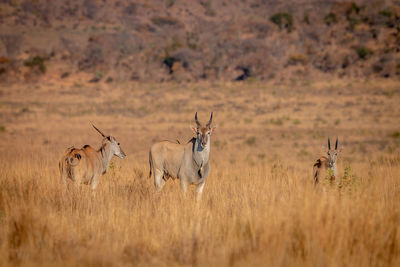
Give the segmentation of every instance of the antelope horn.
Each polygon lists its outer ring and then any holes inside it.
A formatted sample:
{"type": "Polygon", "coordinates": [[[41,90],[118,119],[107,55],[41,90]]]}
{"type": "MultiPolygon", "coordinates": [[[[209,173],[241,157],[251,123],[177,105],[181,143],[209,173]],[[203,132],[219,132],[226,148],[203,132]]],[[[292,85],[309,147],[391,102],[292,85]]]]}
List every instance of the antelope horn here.
{"type": "Polygon", "coordinates": [[[211,123],[212,123],[213,113],[212,111],[211,114],[210,119],[206,126],[209,127],[210,127],[211,123]]]}
{"type": "Polygon", "coordinates": [[[337,150],[338,144],[338,137],[337,137],[335,145],[335,150],[337,150]]]}
{"type": "Polygon", "coordinates": [[[330,150],[331,149],[330,142],[330,138],[328,136],[328,149],[330,150]]]}
{"type": "Polygon", "coordinates": [[[197,111],[195,114],[195,121],[198,127],[201,127],[201,125],[197,118],[197,111]]]}
{"type": "Polygon", "coordinates": [[[104,137],[106,137],[99,129],[92,124],[93,127],[104,137]]]}

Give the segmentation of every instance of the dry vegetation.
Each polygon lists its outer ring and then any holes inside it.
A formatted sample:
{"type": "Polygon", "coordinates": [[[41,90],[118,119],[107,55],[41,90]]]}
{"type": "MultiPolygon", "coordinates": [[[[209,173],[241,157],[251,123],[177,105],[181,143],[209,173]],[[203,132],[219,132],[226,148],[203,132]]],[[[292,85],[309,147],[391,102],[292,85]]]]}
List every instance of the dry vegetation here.
{"type": "Polygon", "coordinates": [[[38,266],[49,265],[162,265],[200,265],[329,266],[398,266],[400,262],[400,128],[400,92],[395,81],[327,81],[319,83],[293,80],[291,84],[256,83],[138,84],[126,83],[105,85],[76,83],[15,84],[1,90],[0,106],[0,258],[3,265],[38,266]],[[178,181],[170,181],[161,193],[154,192],[152,180],[148,178],[148,150],[152,142],[162,139],[188,140],[191,136],[190,126],[195,111],[199,111],[200,121],[207,119],[210,111],[214,111],[214,120],[218,128],[212,139],[212,169],[205,188],[202,201],[195,203],[192,189],[186,200],[181,199],[178,181]],[[63,188],[59,179],[57,167],[59,157],[67,146],[100,145],[100,136],[90,127],[90,122],[117,137],[128,156],[125,160],[115,158],[107,173],[102,177],[95,195],[87,186],[63,188]],[[312,162],[323,153],[328,135],[338,136],[344,147],[340,159],[340,185],[323,184],[315,189],[312,183],[312,162]]]}

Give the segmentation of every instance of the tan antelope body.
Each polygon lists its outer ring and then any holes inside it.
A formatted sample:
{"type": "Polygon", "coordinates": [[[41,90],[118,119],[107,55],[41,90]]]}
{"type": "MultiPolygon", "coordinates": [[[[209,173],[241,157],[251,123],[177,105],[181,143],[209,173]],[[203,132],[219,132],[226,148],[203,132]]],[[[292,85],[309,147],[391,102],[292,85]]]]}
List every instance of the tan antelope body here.
{"type": "Polygon", "coordinates": [[[154,175],[154,184],[157,190],[161,190],[169,178],[175,179],[179,178],[182,193],[185,194],[188,184],[198,185],[197,192],[197,198],[200,198],[202,192],[208,175],[210,170],[209,153],[210,155],[210,137],[215,128],[216,127],[211,128],[212,116],[212,112],[209,121],[204,128],[198,121],[196,112],[195,119],[197,127],[191,127],[197,137],[191,139],[187,144],[181,144],[168,141],[164,141],[156,143],[151,147],[149,154],[150,173],[149,176],[150,178],[153,171],[154,175]]]}
{"type": "Polygon", "coordinates": [[[69,178],[78,185],[82,183],[91,185],[92,189],[96,188],[99,182],[101,175],[105,173],[111,160],[114,155],[123,158],[126,156],[120,147],[120,145],[113,136],[106,136],[93,125],[93,126],[103,137],[102,145],[98,150],[94,149],[90,145],[86,145],[79,149],[71,147],[66,150],[59,163],[60,174],[63,181],[65,184],[69,178]]]}
{"type": "Polygon", "coordinates": [[[313,176],[315,184],[316,184],[322,179],[327,178],[331,181],[335,181],[337,174],[337,163],[338,149],[337,151],[338,145],[338,138],[336,139],[335,148],[334,150],[331,150],[330,141],[329,137],[328,139],[328,151],[327,153],[328,157],[323,156],[317,160],[313,166],[313,176]]]}

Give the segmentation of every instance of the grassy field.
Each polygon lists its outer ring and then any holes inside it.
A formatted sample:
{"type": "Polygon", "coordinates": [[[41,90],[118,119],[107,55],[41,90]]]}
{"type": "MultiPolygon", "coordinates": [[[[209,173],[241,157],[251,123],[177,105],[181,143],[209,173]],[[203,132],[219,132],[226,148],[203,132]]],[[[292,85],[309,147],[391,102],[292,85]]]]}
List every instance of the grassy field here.
{"type": "Polygon", "coordinates": [[[114,84],[58,83],[16,84],[2,87],[0,96],[0,265],[41,266],[133,265],[150,266],[214,265],[313,266],[400,266],[400,89],[397,82],[380,80],[361,81],[337,80],[318,82],[292,80],[289,84],[249,82],[239,83],[154,84],[124,83],[114,84]],[[169,181],[161,193],[155,192],[152,179],[148,178],[148,150],[153,142],[167,139],[185,141],[192,137],[190,128],[197,110],[201,121],[207,121],[212,110],[217,130],[211,141],[211,171],[200,202],[195,201],[192,186],[185,200],[180,196],[179,181],[169,181]],[[114,158],[108,172],[102,177],[95,195],[87,186],[63,188],[58,172],[58,160],[67,147],[88,144],[99,148],[102,137],[91,128],[90,122],[117,139],[128,156],[124,159],[114,158]],[[327,136],[338,137],[342,151],[339,157],[339,178],[334,186],[323,182],[315,189],[312,182],[312,166],[314,161],[325,153],[327,136]]]}

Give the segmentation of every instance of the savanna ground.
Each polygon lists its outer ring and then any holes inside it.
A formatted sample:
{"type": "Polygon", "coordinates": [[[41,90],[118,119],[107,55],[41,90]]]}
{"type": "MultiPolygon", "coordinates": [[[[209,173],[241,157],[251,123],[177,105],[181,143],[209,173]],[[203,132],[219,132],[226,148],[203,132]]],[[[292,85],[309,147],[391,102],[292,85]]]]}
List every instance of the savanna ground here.
{"type": "Polygon", "coordinates": [[[173,266],[182,265],[347,266],[398,266],[400,261],[400,93],[398,82],[385,80],[337,80],[318,82],[292,80],[286,84],[249,82],[239,83],[153,84],[125,83],[112,84],[56,83],[48,82],[2,86],[0,104],[0,255],[2,265],[38,266],[135,265],[173,266]],[[181,198],[178,181],[169,181],[161,193],[154,192],[152,179],[148,178],[148,149],[153,142],[164,139],[189,141],[195,111],[199,112],[200,121],[207,121],[212,110],[217,128],[211,144],[211,171],[200,203],[194,200],[193,187],[185,199],[181,198]],[[88,144],[98,148],[102,139],[89,123],[115,136],[127,154],[124,160],[114,158],[108,171],[102,178],[94,195],[88,186],[63,188],[58,175],[58,160],[67,147],[88,144]],[[339,137],[341,149],[338,184],[330,185],[325,181],[315,188],[312,182],[312,162],[325,153],[327,136],[339,137]]]}

